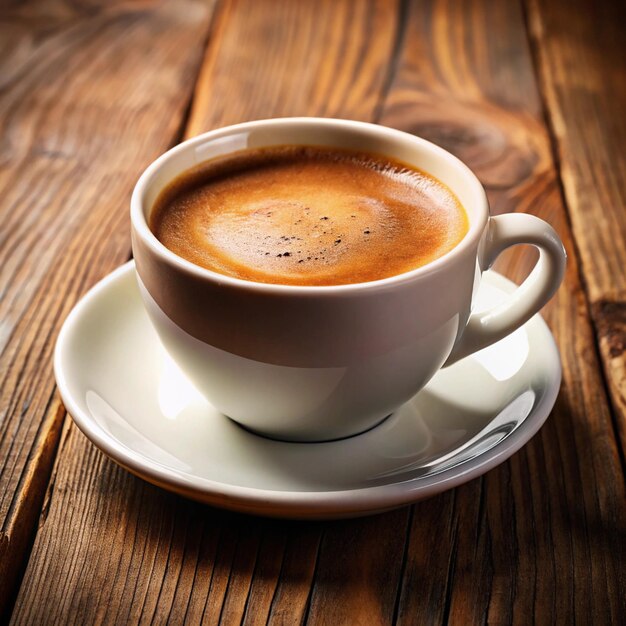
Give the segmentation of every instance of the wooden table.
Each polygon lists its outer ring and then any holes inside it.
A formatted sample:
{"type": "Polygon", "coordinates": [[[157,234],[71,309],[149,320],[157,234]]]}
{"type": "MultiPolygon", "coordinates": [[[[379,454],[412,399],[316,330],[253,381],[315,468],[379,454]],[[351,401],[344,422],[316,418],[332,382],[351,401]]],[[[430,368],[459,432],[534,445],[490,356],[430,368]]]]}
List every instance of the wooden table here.
{"type": "MultiPolygon", "coordinates": [[[[16,624],[153,622],[366,624],[391,623],[624,623],[626,509],[624,454],[626,443],[626,94],[625,3],[608,0],[328,1],[217,0],[82,2],[35,0],[2,8],[0,21],[0,607],[16,624]],[[226,513],[177,497],[137,479],[106,458],[73,426],[56,393],[50,359],[59,327],[84,291],[130,257],[128,206],[131,189],[142,169],[170,146],[201,131],[249,119],[292,115],[316,115],[375,121],[429,138],[467,161],[486,186],[494,212],[530,211],[555,225],[570,255],[565,283],[544,314],[560,346],[565,377],[556,407],[540,433],[506,463],[462,487],[391,513],[353,521],[314,523],[274,521],[226,513]]],[[[506,254],[498,268],[519,282],[535,259],[523,250],[506,254]]]]}

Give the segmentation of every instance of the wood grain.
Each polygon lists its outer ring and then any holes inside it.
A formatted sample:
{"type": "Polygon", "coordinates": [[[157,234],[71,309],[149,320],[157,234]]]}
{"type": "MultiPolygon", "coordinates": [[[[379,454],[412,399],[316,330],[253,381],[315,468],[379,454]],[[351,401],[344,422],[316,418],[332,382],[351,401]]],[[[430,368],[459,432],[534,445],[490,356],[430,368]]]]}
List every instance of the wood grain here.
{"type": "Polygon", "coordinates": [[[624,41],[624,25],[626,21],[626,4],[622,2],[555,1],[533,0],[528,2],[529,24],[555,142],[564,192],[569,208],[587,291],[620,437],[623,467],[626,448],[626,177],[626,114],[626,47],[624,41]]]}
{"type": "MultiPolygon", "coordinates": [[[[325,525],[278,522],[227,514],[174,497],[129,475],[102,456],[74,427],[68,424],[59,453],[39,532],[13,617],[14,623],[60,622],[221,623],[297,623],[309,616],[312,622],[349,616],[353,623],[371,624],[392,619],[409,516],[409,509],[370,519],[325,525]]],[[[393,54],[399,14],[395,2],[266,2],[237,0],[220,6],[198,84],[186,135],[240,120],[283,115],[325,115],[373,119],[384,95],[393,54]]]]}
{"type": "MultiPolygon", "coordinates": [[[[623,609],[621,594],[625,564],[620,560],[626,528],[624,482],[584,292],[581,285],[577,253],[560,189],[521,7],[515,3],[491,3],[486,0],[455,3],[437,1],[412,3],[408,19],[406,42],[381,122],[430,138],[465,160],[479,175],[487,189],[493,212],[517,210],[533,213],[552,223],[563,238],[570,259],[564,285],[544,312],[563,354],[563,386],[554,412],[538,435],[507,463],[449,495],[415,505],[399,609],[400,623],[526,623],[533,618],[538,623],[617,623],[623,609]],[[434,555],[428,554],[428,533],[433,533],[433,513],[440,518],[434,555]]],[[[497,267],[518,281],[527,273],[533,258],[523,250],[509,253],[497,267]]]]}
{"type": "Polygon", "coordinates": [[[0,192],[0,558],[0,618],[10,602],[30,548],[65,413],[54,391],[51,358],[56,332],[78,297],[94,282],[128,257],[128,197],[134,180],[144,165],[177,138],[203,48],[210,17],[210,3],[184,2],[182,14],[163,3],[129,2],[91,4],[32,2],[3,8],[0,14],[0,192]]]}

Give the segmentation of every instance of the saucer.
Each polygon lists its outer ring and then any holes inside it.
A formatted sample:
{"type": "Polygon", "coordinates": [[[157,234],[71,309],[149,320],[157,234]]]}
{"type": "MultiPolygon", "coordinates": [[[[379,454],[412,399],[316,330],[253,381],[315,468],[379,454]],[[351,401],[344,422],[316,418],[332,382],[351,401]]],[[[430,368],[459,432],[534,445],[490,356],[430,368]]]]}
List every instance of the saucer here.
{"type": "MultiPolygon", "coordinates": [[[[65,322],[56,345],[55,374],[63,401],[79,428],[98,448],[129,471],[154,484],[211,505],[263,516],[301,518],[334,518],[366,515],[405,505],[469,481],[506,460],[538,431],[554,405],[561,381],[560,357],[549,329],[538,315],[505,339],[439,372],[419,394],[371,431],[347,439],[323,443],[285,443],[254,435],[215,410],[194,388],[163,350],[140,301],[133,262],[127,263],[101,281],[77,304],[65,322]]],[[[516,286],[495,272],[486,272],[480,288],[476,309],[485,309],[503,300],[516,286]]]]}

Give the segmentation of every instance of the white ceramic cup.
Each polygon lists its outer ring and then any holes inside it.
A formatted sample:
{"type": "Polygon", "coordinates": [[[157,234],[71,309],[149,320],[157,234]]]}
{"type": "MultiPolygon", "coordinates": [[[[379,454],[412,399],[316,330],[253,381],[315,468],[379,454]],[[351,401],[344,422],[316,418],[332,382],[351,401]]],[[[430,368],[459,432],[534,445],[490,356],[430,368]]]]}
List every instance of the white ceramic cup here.
{"type": "Polygon", "coordinates": [[[280,439],[300,441],[328,440],[349,436],[370,429],[417,393],[440,368],[502,339],[524,323],[551,298],[563,278],[566,256],[561,240],[549,224],[528,214],[509,214],[490,217],[485,191],[470,169],[445,150],[415,136],[381,126],[359,122],[316,118],[288,118],[251,122],[212,131],[189,140],[168,151],[148,167],[136,184],[131,203],[132,240],[139,284],[145,306],[165,348],[202,394],[221,412],[255,432],[280,439]],[[287,144],[332,146],[372,152],[406,162],[436,177],[456,194],[469,216],[469,232],[454,249],[427,265],[399,275],[365,283],[331,286],[294,286],[256,283],[220,274],[189,263],[162,245],[148,227],[148,219],[158,193],[178,175],[208,159],[245,149],[287,144]],[[483,271],[489,268],[502,250],[516,244],[530,244],[539,248],[539,260],[529,276],[506,302],[492,310],[472,314],[472,305],[483,271]]]}

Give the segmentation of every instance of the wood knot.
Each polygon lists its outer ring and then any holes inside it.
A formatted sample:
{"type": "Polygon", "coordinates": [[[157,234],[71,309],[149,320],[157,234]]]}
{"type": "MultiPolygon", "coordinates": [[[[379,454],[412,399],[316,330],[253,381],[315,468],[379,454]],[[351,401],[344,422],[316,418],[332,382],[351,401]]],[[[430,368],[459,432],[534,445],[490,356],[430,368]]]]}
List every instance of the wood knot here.
{"type": "Polygon", "coordinates": [[[626,302],[602,300],[592,305],[592,312],[594,320],[596,324],[601,342],[605,342],[608,346],[610,357],[615,358],[619,357],[626,351],[626,302]]]}
{"type": "Polygon", "coordinates": [[[530,117],[487,102],[476,104],[446,100],[445,105],[435,99],[411,103],[396,103],[385,120],[391,125],[434,142],[451,152],[470,165],[485,185],[492,189],[508,189],[524,183],[545,169],[548,155],[542,142],[543,130],[540,124],[530,117]]]}

